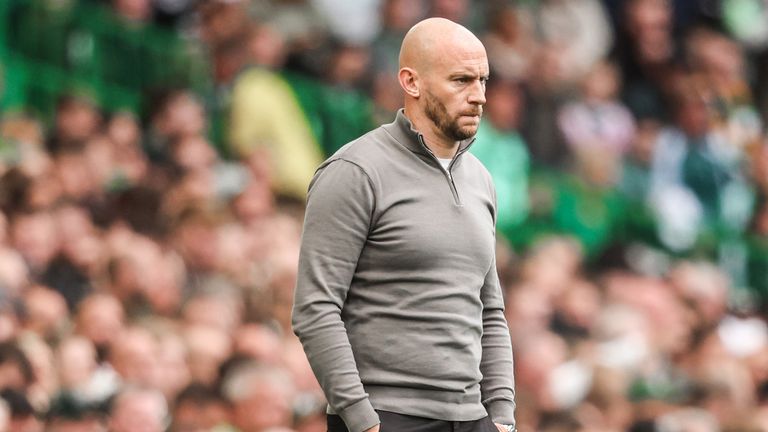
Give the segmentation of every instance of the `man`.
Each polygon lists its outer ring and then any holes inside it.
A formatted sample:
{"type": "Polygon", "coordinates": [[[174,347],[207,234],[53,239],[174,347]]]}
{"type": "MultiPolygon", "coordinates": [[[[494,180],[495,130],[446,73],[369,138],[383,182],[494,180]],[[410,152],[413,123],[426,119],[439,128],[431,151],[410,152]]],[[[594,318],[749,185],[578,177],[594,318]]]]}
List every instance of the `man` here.
{"type": "Polygon", "coordinates": [[[115,397],[111,405],[108,429],[112,432],[161,432],[166,430],[166,425],[168,410],[166,399],[160,391],[147,387],[137,387],[129,386],[121,390],[115,397]]]}
{"type": "Polygon", "coordinates": [[[495,266],[495,195],[490,175],[467,150],[479,125],[489,68],[484,46],[468,29],[445,19],[431,18],[414,25],[402,42],[398,79],[405,93],[405,105],[393,123],[378,128],[342,148],[319,167],[309,187],[292,323],[327,398],[329,432],[448,431],[487,432],[514,430],[514,381],[509,332],[503,314],[503,301],[495,266]]]}

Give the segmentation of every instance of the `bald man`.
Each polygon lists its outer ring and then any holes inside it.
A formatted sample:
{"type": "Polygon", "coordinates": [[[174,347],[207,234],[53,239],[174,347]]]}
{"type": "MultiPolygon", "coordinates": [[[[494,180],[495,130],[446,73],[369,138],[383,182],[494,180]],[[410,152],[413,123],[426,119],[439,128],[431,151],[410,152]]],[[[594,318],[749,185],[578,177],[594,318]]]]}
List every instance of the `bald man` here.
{"type": "Polygon", "coordinates": [[[448,20],[433,18],[418,23],[406,34],[401,48],[398,78],[406,98],[393,123],[383,125],[343,147],[318,168],[309,188],[293,313],[293,326],[328,400],[328,431],[381,432],[493,432],[514,430],[514,388],[512,353],[495,262],[495,194],[491,177],[478,160],[467,151],[479,126],[489,71],[485,48],[469,30],[448,20]]]}

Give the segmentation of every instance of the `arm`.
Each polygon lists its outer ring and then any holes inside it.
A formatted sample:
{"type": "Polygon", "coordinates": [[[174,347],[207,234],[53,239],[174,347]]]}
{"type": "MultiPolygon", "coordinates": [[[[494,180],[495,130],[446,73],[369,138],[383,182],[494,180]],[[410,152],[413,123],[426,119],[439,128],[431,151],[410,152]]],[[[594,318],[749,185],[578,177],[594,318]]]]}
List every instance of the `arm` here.
{"type": "Polygon", "coordinates": [[[514,425],[515,396],[514,385],[512,352],[509,332],[504,314],[504,304],[494,259],[487,274],[481,292],[481,299],[483,303],[483,317],[482,356],[480,368],[483,376],[481,383],[481,393],[482,401],[491,418],[494,422],[508,425],[514,425]]]}
{"type": "Polygon", "coordinates": [[[379,420],[362,385],[342,318],[341,312],[362,250],[366,240],[375,203],[372,188],[368,178],[359,166],[343,160],[336,160],[320,169],[310,185],[303,232],[292,321],[294,331],[301,341],[311,366],[333,410],[340,415],[351,432],[361,432],[377,425],[379,420]]]}

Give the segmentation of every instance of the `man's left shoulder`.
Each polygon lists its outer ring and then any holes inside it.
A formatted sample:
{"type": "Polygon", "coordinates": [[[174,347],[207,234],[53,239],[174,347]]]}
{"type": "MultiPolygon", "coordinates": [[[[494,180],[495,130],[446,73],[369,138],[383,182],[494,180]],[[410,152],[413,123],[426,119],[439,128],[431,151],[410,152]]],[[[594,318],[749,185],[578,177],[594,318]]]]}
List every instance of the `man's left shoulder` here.
{"type": "Polygon", "coordinates": [[[462,156],[464,159],[463,163],[466,164],[466,169],[473,173],[480,175],[490,180],[491,178],[491,174],[482,162],[473,153],[466,151],[462,156]]]}

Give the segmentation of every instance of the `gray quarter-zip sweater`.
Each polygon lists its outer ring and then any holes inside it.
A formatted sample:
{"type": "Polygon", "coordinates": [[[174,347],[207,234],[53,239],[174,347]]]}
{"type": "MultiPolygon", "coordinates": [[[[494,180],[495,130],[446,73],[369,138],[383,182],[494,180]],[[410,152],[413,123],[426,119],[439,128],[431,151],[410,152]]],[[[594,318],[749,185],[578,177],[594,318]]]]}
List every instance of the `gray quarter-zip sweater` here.
{"type": "Polygon", "coordinates": [[[495,264],[495,197],[491,177],[479,161],[466,151],[471,141],[462,142],[448,169],[443,168],[401,110],[393,123],[379,127],[342,148],[319,167],[309,187],[293,313],[293,328],[303,345],[311,365],[328,399],[330,413],[340,414],[351,432],[360,432],[379,423],[375,409],[428,418],[452,421],[477,420],[489,414],[496,423],[514,424],[514,391],[512,351],[495,264]]]}

